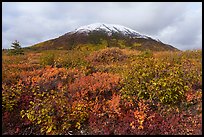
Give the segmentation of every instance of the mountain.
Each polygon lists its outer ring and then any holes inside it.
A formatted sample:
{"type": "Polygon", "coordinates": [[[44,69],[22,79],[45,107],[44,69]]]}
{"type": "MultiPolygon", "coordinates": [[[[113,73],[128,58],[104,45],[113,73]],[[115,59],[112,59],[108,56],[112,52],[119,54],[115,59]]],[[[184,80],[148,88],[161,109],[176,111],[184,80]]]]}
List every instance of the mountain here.
{"type": "Polygon", "coordinates": [[[92,24],[85,26],[80,27],[74,31],[72,32],[75,33],[87,33],[87,34],[93,31],[104,31],[110,36],[114,34],[114,33],[123,34],[121,35],[131,36],[137,38],[148,38],[147,36],[139,34],[139,33],[131,29],[120,25],[110,24],[98,23],[94,23],[96,24],[92,24]]]}
{"type": "Polygon", "coordinates": [[[84,44],[93,44],[97,46],[98,45],[105,42],[108,48],[109,47],[118,47],[123,48],[128,47],[132,49],[141,50],[147,50],[147,49],[155,51],[165,51],[169,50],[173,51],[177,51],[178,49],[170,45],[162,43],[161,41],[157,40],[145,35],[143,35],[134,30],[131,29],[120,25],[111,24],[99,23],[95,23],[89,25],[80,27],[59,37],[36,44],[30,47],[32,49],[48,50],[49,49],[72,49],[79,45],[84,44]]]}

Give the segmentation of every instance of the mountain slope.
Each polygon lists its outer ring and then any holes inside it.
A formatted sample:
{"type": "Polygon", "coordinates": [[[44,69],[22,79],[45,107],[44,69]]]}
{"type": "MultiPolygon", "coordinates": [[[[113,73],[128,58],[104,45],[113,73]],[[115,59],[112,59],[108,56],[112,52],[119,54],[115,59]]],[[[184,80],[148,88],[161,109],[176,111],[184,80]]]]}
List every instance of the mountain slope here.
{"type": "Polygon", "coordinates": [[[113,34],[114,33],[120,33],[124,35],[136,37],[134,38],[148,38],[147,36],[139,34],[139,33],[129,28],[119,25],[112,24],[98,23],[94,23],[96,24],[92,24],[85,26],[83,26],[79,28],[72,32],[81,33],[88,33],[96,30],[99,31],[101,30],[107,32],[109,36],[113,34]]]}
{"type": "Polygon", "coordinates": [[[95,23],[89,25],[80,27],[57,38],[36,44],[30,47],[32,49],[46,50],[53,49],[72,49],[76,47],[77,45],[81,44],[85,44],[89,43],[97,45],[105,41],[107,43],[107,47],[118,47],[123,48],[128,47],[132,49],[141,50],[147,50],[147,49],[155,51],[164,51],[168,50],[175,51],[179,50],[170,45],[162,43],[161,41],[157,40],[145,35],[143,35],[129,28],[119,25],[111,24],[99,23],[95,23]]]}

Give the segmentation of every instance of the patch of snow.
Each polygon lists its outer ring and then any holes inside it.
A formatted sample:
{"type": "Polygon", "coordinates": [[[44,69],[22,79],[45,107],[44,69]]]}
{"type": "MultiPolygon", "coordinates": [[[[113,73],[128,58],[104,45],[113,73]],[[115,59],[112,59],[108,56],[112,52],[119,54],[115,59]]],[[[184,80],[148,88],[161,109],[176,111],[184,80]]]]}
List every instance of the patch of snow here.
{"type": "Polygon", "coordinates": [[[107,32],[109,36],[113,33],[111,32],[116,32],[121,33],[125,35],[130,35],[137,38],[143,38],[148,39],[150,38],[144,35],[142,35],[136,31],[132,29],[125,27],[121,25],[111,24],[99,23],[95,23],[93,24],[92,24],[84,26],[77,28],[74,32],[73,30],[74,34],[76,32],[80,33],[84,32],[86,33],[96,30],[103,30],[107,32]]]}

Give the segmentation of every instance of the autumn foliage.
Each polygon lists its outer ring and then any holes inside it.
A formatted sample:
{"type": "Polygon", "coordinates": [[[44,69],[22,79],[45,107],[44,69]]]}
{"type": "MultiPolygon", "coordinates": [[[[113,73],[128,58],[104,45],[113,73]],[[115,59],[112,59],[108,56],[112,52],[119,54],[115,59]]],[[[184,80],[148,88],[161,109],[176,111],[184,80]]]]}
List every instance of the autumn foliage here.
{"type": "Polygon", "coordinates": [[[202,134],[202,69],[201,62],[202,60],[201,51],[165,52],[152,52],[148,51],[133,53],[135,52],[124,49],[114,48],[107,48],[102,50],[90,51],[83,55],[81,51],[66,52],[66,56],[58,55],[60,51],[41,53],[39,57],[33,56],[34,52],[27,52],[23,55],[13,56],[8,56],[3,53],[2,76],[2,104],[3,134],[22,135],[43,135],[58,135],[79,134],[112,135],[188,135],[202,134]],[[76,53],[75,57],[73,53],[76,53]]]}

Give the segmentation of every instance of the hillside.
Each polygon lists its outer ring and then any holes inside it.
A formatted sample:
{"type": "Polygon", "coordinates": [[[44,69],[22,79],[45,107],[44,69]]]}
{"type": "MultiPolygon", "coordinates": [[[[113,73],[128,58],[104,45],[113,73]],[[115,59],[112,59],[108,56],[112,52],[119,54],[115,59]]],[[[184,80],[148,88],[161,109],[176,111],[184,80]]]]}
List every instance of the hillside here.
{"type": "Polygon", "coordinates": [[[110,24],[98,23],[94,23],[96,24],[92,24],[85,26],[80,27],[59,37],[36,44],[28,48],[30,48],[36,50],[45,50],[66,49],[72,49],[78,46],[78,45],[89,44],[94,44],[95,46],[99,45],[103,43],[105,47],[112,47],[127,48],[134,49],[142,51],[144,50],[161,51],[177,51],[179,50],[170,45],[161,42],[161,41],[157,40],[145,35],[143,35],[131,29],[120,25],[110,24]]]}
{"type": "MultiPolygon", "coordinates": [[[[86,50],[87,46],[85,49],[59,50],[25,51],[25,54],[15,55],[8,55],[7,51],[3,51],[2,62],[2,134],[5,135],[101,135],[202,135],[202,50],[194,51],[177,51],[179,52],[165,51],[157,52],[115,48],[115,47],[99,49],[86,50]]],[[[87,44],[88,47],[95,46],[87,44]]]]}

